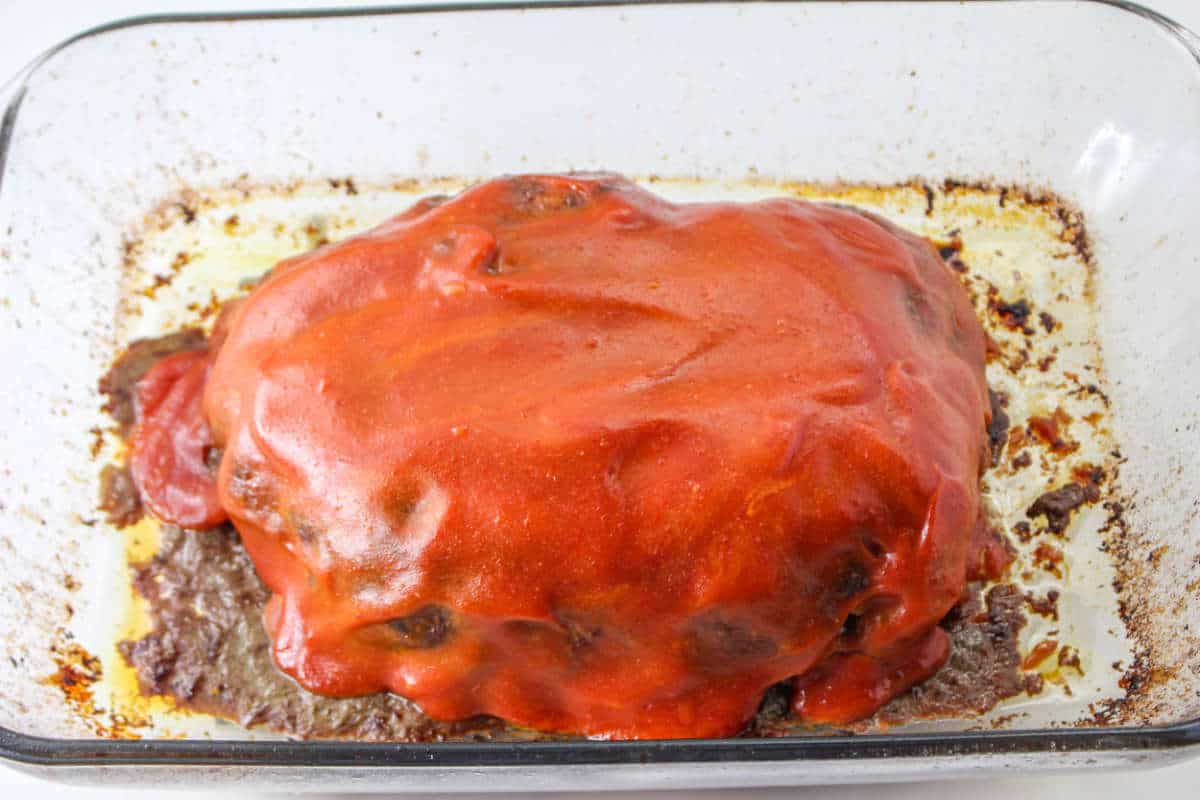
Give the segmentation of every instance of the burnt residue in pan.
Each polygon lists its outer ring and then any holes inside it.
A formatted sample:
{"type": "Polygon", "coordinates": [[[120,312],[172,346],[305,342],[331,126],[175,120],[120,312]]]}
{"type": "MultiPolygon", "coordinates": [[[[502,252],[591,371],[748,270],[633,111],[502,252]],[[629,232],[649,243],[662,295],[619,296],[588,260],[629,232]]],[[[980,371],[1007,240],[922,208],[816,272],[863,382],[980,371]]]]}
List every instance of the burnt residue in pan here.
{"type": "Polygon", "coordinates": [[[56,666],[55,672],[45,679],[46,683],[59,689],[65,701],[79,719],[83,720],[96,737],[109,739],[140,739],[137,729],[147,726],[146,720],[100,707],[96,701],[94,689],[104,676],[101,660],[77,643],[68,641],[52,646],[51,655],[56,666]]]}
{"type": "MultiPolygon", "coordinates": [[[[1137,646],[1128,664],[1117,662],[1111,666],[1122,674],[1119,683],[1125,695],[1090,704],[1091,717],[1083,724],[1096,725],[1115,725],[1136,724],[1146,719],[1174,713],[1156,697],[1159,690],[1175,681],[1178,671],[1200,664],[1200,644],[1193,638],[1183,642],[1184,659],[1169,657],[1167,645],[1151,636],[1139,636],[1140,631],[1155,630],[1147,620],[1164,613],[1162,591],[1156,586],[1156,575],[1168,545],[1148,548],[1144,540],[1145,532],[1137,530],[1130,524],[1127,514],[1131,500],[1113,498],[1102,502],[1107,517],[1101,529],[1105,548],[1117,566],[1117,576],[1113,583],[1118,599],[1120,616],[1127,629],[1134,634],[1137,646]]],[[[1183,586],[1177,603],[1200,592],[1200,577],[1183,586]]],[[[1118,473],[1124,458],[1116,454],[1118,466],[1111,472],[1118,473]]],[[[1168,613],[1182,613],[1182,609],[1176,604],[1168,613]]],[[[1110,474],[1110,481],[1116,481],[1120,474],[1110,474]]],[[[1194,566],[1200,570],[1200,558],[1194,566]]]]}
{"type": "Polygon", "coordinates": [[[1099,490],[1095,484],[1084,484],[1072,482],[1041,495],[1030,505],[1026,512],[1027,516],[1034,519],[1040,516],[1044,517],[1049,531],[1056,534],[1062,534],[1070,522],[1072,513],[1086,503],[1095,503],[1099,498],[1099,490]]]}

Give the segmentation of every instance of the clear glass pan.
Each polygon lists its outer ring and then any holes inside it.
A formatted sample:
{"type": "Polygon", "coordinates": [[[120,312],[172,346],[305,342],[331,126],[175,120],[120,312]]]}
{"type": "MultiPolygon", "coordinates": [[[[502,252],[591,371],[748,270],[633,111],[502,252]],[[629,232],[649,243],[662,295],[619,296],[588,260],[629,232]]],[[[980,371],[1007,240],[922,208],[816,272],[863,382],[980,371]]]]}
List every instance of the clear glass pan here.
{"type": "Polygon", "coordinates": [[[269,14],[196,15],[131,19],[83,33],[52,50],[0,92],[0,358],[11,379],[0,390],[0,448],[6,463],[0,479],[0,636],[9,657],[0,661],[0,756],[39,774],[72,781],[174,784],[249,781],[281,789],[444,791],[761,786],[909,779],[1166,763],[1200,752],[1200,377],[1200,39],[1153,12],[1123,2],[1002,0],[997,2],[519,3],[269,14]],[[113,352],[124,237],[156,204],[188,187],[355,176],[381,180],[597,168],[678,177],[867,182],[986,180],[1052,189],[1083,210],[1092,239],[1109,392],[1137,502],[1127,511],[1135,557],[1159,553],[1138,589],[1149,596],[1139,619],[1158,678],[1130,726],[742,740],[619,743],[393,744],[192,740],[105,741],[74,730],[42,677],[53,670],[43,643],[72,615],[87,620],[99,605],[62,587],[63,572],[85,575],[96,552],[84,520],[94,505],[93,465],[87,458],[87,429],[97,423],[95,381],[113,352]]]}

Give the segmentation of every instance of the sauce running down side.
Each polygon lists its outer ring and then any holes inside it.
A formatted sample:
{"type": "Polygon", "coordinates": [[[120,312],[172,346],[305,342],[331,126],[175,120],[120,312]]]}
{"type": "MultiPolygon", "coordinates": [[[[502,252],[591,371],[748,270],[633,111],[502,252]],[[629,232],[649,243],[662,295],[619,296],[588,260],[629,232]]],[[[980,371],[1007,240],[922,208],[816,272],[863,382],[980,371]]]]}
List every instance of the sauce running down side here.
{"type": "Polygon", "coordinates": [[[799,675],[793,709],[805,721],[839,723],[864,717],[938,668],[948,648],[937,624],[963,596],[967,581],[1004,563],[993,542],[977,535],[980,473],[989,456],[983,332],[962,286],[929,243],[862,211],[785,199],[748,204],[671,204],[616,176],[519,176],[485,183],[451,199],[431,198],[372,231],[279,264],[246,299],[227,307],[208,347],[165,358],[141,380],[130,467],[146,507],[166,521],[197,529],[232,520],[271,595],[265,614],[276,663],[308,690],[336,697],[395,691],[441,720],[489,714],[533,728],[620,739],[731,735],[752,717],[767,687],[799,675]]]}

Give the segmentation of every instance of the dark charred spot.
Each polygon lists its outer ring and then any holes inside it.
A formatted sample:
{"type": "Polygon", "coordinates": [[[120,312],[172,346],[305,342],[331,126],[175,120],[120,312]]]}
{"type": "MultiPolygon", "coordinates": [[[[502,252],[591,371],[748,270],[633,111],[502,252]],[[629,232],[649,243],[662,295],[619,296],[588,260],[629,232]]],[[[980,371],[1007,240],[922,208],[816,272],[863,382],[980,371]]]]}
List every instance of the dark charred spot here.
{"type": "Polygon", "coordinates": [[[1031,314],[1031,310],[1026,300],[1022,299],[1012,302],[1001,301],[998,297],[990,297],[988,304],[989,308],[1007,328],[1018,330],[1030,336],[1034,331],[1029,325],[1029,318],[1031,314]]]}
{"type": "Polygon", "coordinates": [[[444,607],[436,605],[428,605],[407,616],[391,620],[387,624],[397,636],[399,647],[415,649],[429,649],[442,644],[451,634],[453,630],[451,615],[444,607]]]}
{"type": "Polygon", "coordinates": [[[1092,264],[1092,253],[1091,244],[1085,228],[1082,213],[1059,205],[1053,209],[1062,226],[1059,236],[1060,240],[1069,245],[1076,253],[1079,258],[1086,264],[1092,264]]]}
{"type": "Polygon", "coordinates": [[[922,190],[926,200],[925,216],[932,216],[934,210],[935,198],[933,189],[927,185],[922,185],[922,190]]]}
{"type": "Polygon", "coordinates": [[[1014,524],[1013,529],[1019,540],[1024,543],[1030,541],[1033,535],[1032,531],[1032,527],[1029,522],[1024,521],[1020,521],[1014,524]]]}
{"type": "Polygon", "coordinates": [[[1083,504],[1095,502],[1099,499],[1099,491],[1094,484],[1071,483],[1044,494],[1035,500],[1026,511],[1026,516],[1031,519],[1041,516],[1045,516],[1049,530],[1055,533],[1062,533],[1068,527],[1072,513],[1083,504]]]}
{"type": "Polygon", "coordinates": [[[786,680],[772,685],[765,691],[756,714],[739,735],[749,737],[760,737],[770,735],[774,727],[786,724],[790,717],[791,698],[794,692],[794,681],[786,680]]]}
{"type": "MultiPolygon", "coordinates": [[[[961,231],[957,228],[948,232],[945,239],[934,241],[936,247],[941,258],[953,267],[955,266],[953,262],[957,261],[961,265],[960,256],[963,247],[963,243],[961,239],[961,231]]],[[[964,270],[966,265],[962,265],[964,270]]]]}
{"type": "Polygon", "coordinates": [[[1032,457],[1028,451],[1023,451],[1012,459],[1011,464],[1012,469],[1015,471],[1029,467],[1032,463],[1032,457]]]}
{"type": "Polygon", "coordinates": [[[840,635],[844,645],[853,646],[864,636],[869,628],[886,623],[887,619],[900,607],[900,599],[893,595],[877,594],[863,600],[848,614],[842,618],[840,635]]]}
{"type": "Polygon", "coordinates": [[[185,224],[191,224],[196,220],[197,213],[195,208],[185,203],[178,203],[177,206],[179,209],[185,224]]]}
{"type": "Polygon", "coordinates": [[[862,632],[862,617],[856,613],[850,613],[844,620],[840,634],[840,638],[847,644],[853,644],[857,642],[862,632]]]}
{"type": "Polygon", "coordinates": [[[886,547],[878,539],[873,536],[868,535],[863,537],[863,543],[864,547],[871,556],[878,559],[884,557],[887,552],[886,547]]]}
{"type": "Polygon", "coordinates": [[[203,456],[205,464],[211,473],[215,475],[218,472],[223,454],[223,449],[214,445],[206,445],[203,449],[203,456]]]}
{"type": "Polygon", "coordinates": [[[1048,312],[1043,311],[1038,313],[1039,320],[1042,326],[1047,333],[1051,333],[1058,325],[1057,320],[1048,312]]]}
{"type": "Polygon", "coordinates": [[[840,599],[850,599],[856,597],[871,586],[871,573],[867,566],[857,561],[850,561],[842,570],[838,576],[834,588],[834,596],[840,599]]]}
{"type": "Polygon", "coordinates": [[[1094,383],[1091,383],[1084,385],[1083,390],[1089,395],[1098,396],[1106,407],[1110,405],[1110,401],[1107,395],[1094,383]]]}
{"type": "Polygon", "coordinates": [[[989,389],[989,399],[991,411],[991,419],[987,426],[987,433],[992,455],[992,466],[998,464],[1005,446],[1008,440],[1008,431],[1010,424],[1010,420],[1004,408],[1007,398],[1002,394],[989,389]]]}

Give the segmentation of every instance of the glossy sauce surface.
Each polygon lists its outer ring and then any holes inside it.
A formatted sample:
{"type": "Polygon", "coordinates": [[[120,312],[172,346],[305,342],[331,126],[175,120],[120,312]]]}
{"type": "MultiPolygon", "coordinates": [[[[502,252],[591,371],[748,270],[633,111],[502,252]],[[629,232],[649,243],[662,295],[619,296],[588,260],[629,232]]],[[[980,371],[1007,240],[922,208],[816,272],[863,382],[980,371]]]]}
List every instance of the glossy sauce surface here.
{"type": "Polygon", "coordinates": [[[157,516],[195,528],[231,517],[272,596],[266,615],[278,665],[312,691],[340,696],[394,690],[445,720],[487,713],[530,727],[620,738],[728,735],[752,716],[766,687],[799,674],[795,710],[818,723],[855,720],[930,673],[945,657],[945,637],[935,629],[982,560],[975,528],[987,416],[983,333],[961,285],[927,242],[859,211],[782,199],[752,204],[671,204],[615,176],[530,176],[491,181],[447,201],[426,201],[371,232],[279,264],[251,295],[225,313],[208,352],[167,358],[146,376],[131,460],[142,495],[157,516]]]}

